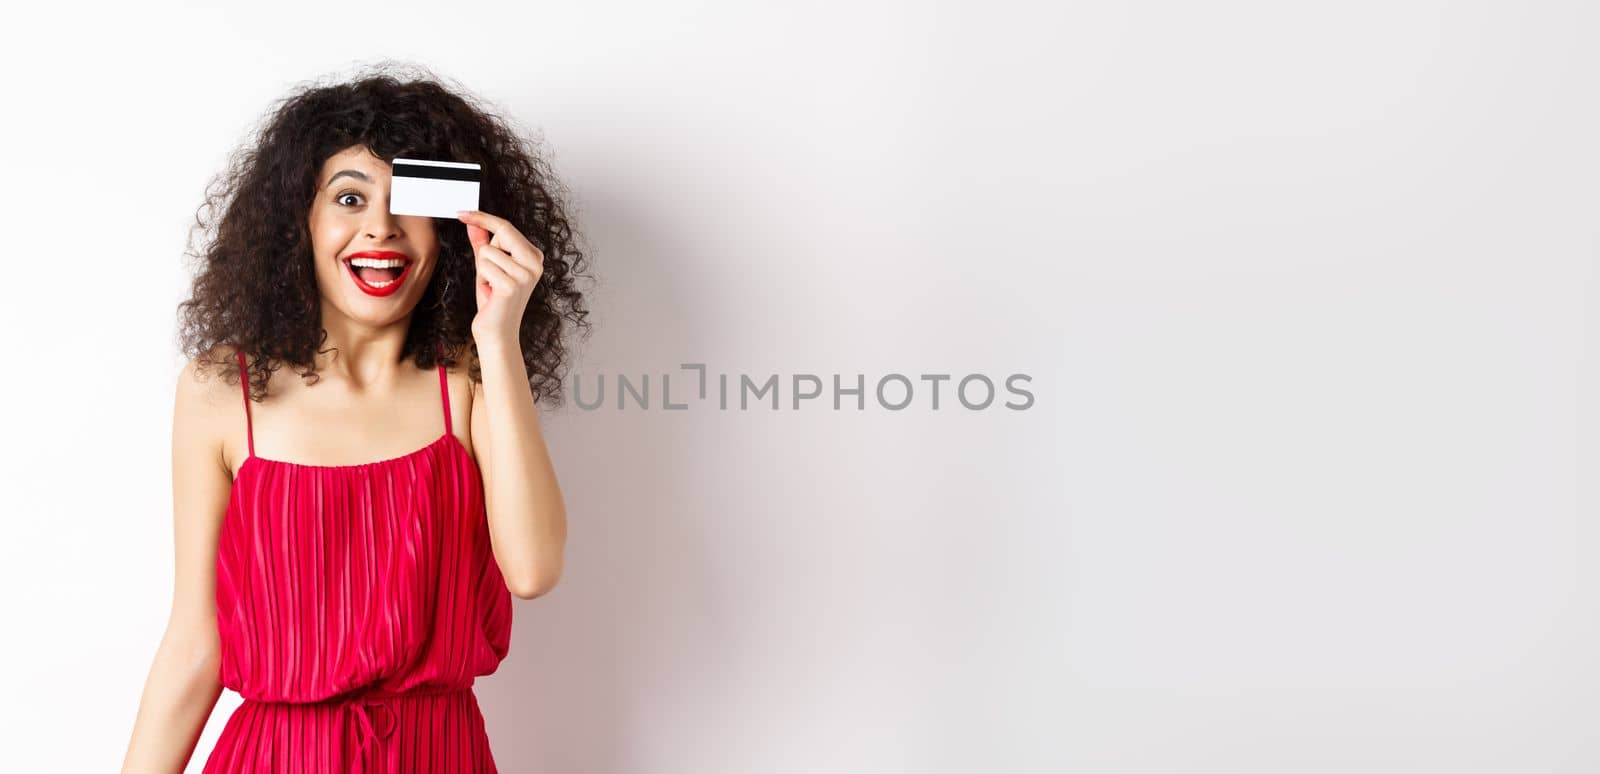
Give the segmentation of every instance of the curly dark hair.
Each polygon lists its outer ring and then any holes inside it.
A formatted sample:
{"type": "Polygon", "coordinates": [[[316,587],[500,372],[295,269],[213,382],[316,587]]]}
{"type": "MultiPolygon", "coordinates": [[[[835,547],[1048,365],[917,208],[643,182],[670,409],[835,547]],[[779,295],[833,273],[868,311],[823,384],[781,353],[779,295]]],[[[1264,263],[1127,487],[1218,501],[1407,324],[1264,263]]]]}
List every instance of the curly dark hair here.
{"type": "MultiPolygon", "coordinates": [[[[253,397],[263,396],[269,376],[281,364],[293,365],[311,384],[316,381],[314,356],[325,341],[307,219],[322,163],[340,151],[358,144],[388,162],[399,156],[481,163],[480,209],[507,219],[544,253],[542,276],[529,301],[519,329],[520,347],[536,401],[547,398],[559,406],[568,350],[562,334],[572,326],[587,335],[589,314],[574,280],[584,276],[585,257],[568,213],[567,192],[525,134],[454,82],[448,87],[423,66],[385,62],[347,81],[303,83],[269,109],[248,140],[233,153],[226,168],[210,182],[190,233],[187,255],[198,265],[190,297],[179,305],[179,343],[201,372],[214,368],[232,383],[239,365],[218,347],[224,344],[246,353],[253,397]]],[[[465,354],[473,382],[482,381],[470,324],[476,312],[474,254],[463,223],[435,217],[439,262],[411,317],[403,352],[422,369],[456,365],[465,354]]]]}

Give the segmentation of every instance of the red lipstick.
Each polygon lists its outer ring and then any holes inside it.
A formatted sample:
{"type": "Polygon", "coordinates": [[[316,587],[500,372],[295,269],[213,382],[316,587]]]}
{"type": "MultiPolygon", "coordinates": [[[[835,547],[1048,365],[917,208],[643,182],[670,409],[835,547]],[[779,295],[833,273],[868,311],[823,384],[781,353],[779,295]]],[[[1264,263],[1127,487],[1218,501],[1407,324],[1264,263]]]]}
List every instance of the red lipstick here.
{"type": "Polygon", "coordinates": [[[391,295],[397,291],[408,277],[412,263],[410,257],[402,253],[391,251],[361,251],[344,257],[341,262],[346,266],[347,273],[359,289],[370,296],[383,297],[391,295]],[[373,285],[362,279],[351,260],[359,258],[374,259],[386,261],[400,261],[399,274],[386,284],[373,285]]]}

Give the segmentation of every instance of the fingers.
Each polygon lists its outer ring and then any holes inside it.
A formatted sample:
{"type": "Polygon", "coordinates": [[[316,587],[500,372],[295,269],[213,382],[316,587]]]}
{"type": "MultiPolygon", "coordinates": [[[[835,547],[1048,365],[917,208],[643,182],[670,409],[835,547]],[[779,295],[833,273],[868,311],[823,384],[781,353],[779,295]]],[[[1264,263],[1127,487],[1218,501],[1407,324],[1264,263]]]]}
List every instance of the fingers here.
{"type": "Polygon", "coordinates": [[[502,249],[517,263],[532,272],[542,272],[543,252],[535,246],[508,221],[501,217],[474,210],[458,211],[458,216],[467,226],[469,238],[475,249],[486,242],[502,249]],[[480,237],[486,237],[480,242],[480,237]]]}
{"type": "Polygon", "coordinates": [[[463,210],[458,212],[458,218],[467,224],[470,237],[475,227],[480,232],[486,231],[493,234],[492,241],[501,242],[501,248],[520,246],[532,249],[532,245],[517,229],[504,219],[484,212],[463,210]]]}
{"type": "Polygon", "coordinates": [[[534,279],[533,273],[520,264],[511,256],[490,244],[485,243],[477,247],[475,254],[479,260],[479,271],[483,271],[485,265],[491,266],[507,281],[506,290],[510,290],[513,286],[533,283],[534,279]]]}
{"type": "Polygon", "coordinates": [[[474,224],[484,228],[491,232],[498,233],[505,230],[515,231],[514,227],[507,221],[501,217],[477,210],[462,210],[457,213],[458,218],[470,224],[474,224]]]}
{"type": "Polygon", "coordinates": [[[515,287],[515,282],[498,263],[491,259],[485,257],[480,253],[475,265],[476,270],[480,278],[485,281],[497,292],[504,292],[509,293],[511,288],[515,287]]]}

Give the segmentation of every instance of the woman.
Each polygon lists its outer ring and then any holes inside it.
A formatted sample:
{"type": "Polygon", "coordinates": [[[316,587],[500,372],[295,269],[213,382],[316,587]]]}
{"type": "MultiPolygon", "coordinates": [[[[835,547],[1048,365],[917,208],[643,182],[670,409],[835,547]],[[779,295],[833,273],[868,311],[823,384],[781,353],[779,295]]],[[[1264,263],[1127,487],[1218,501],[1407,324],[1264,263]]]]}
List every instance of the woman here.
{"type": "Polygon", "coordinates": [[[206,234],[192,296],[180,306],[183,344],[190,359],[177,384],[172,442],[177,572],[171,615],[144,689],[123,771],[182,771],[224,686],[244,697],[204,764],[205,772],[496,772],[472,683],[495,670],[509,649],[512,595],[529,600],[550,590],[562,572],[567,517],[535,409],[543,396],[560,403],[565,331],[588,328],[582,295],[573,287],[584,261],[549,166],[502,121],[430,76],[403,78],[380,72],[348,82],[304,88],[275,106],[257,137],[210,190],[198,224],[206,234]],[[483,170],[479,209],[451,219],[389,214],[389,161],[397,157],[480,163],[483,170]]]}

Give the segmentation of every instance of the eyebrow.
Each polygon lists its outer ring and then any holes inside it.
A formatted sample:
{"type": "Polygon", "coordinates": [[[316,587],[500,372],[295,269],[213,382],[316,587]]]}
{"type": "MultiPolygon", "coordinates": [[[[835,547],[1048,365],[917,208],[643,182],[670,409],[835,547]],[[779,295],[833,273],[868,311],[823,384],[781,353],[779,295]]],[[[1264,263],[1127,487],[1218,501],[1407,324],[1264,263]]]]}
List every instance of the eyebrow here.
{"type": "Polygon", "coordinates": [[[357,178],[369,184],[373,182],[371,178],[361,171],[350,169],[344,169],[332,175],[324,187],[331,186],[335,181],[341,177],[348,176],[357,178]]]}

